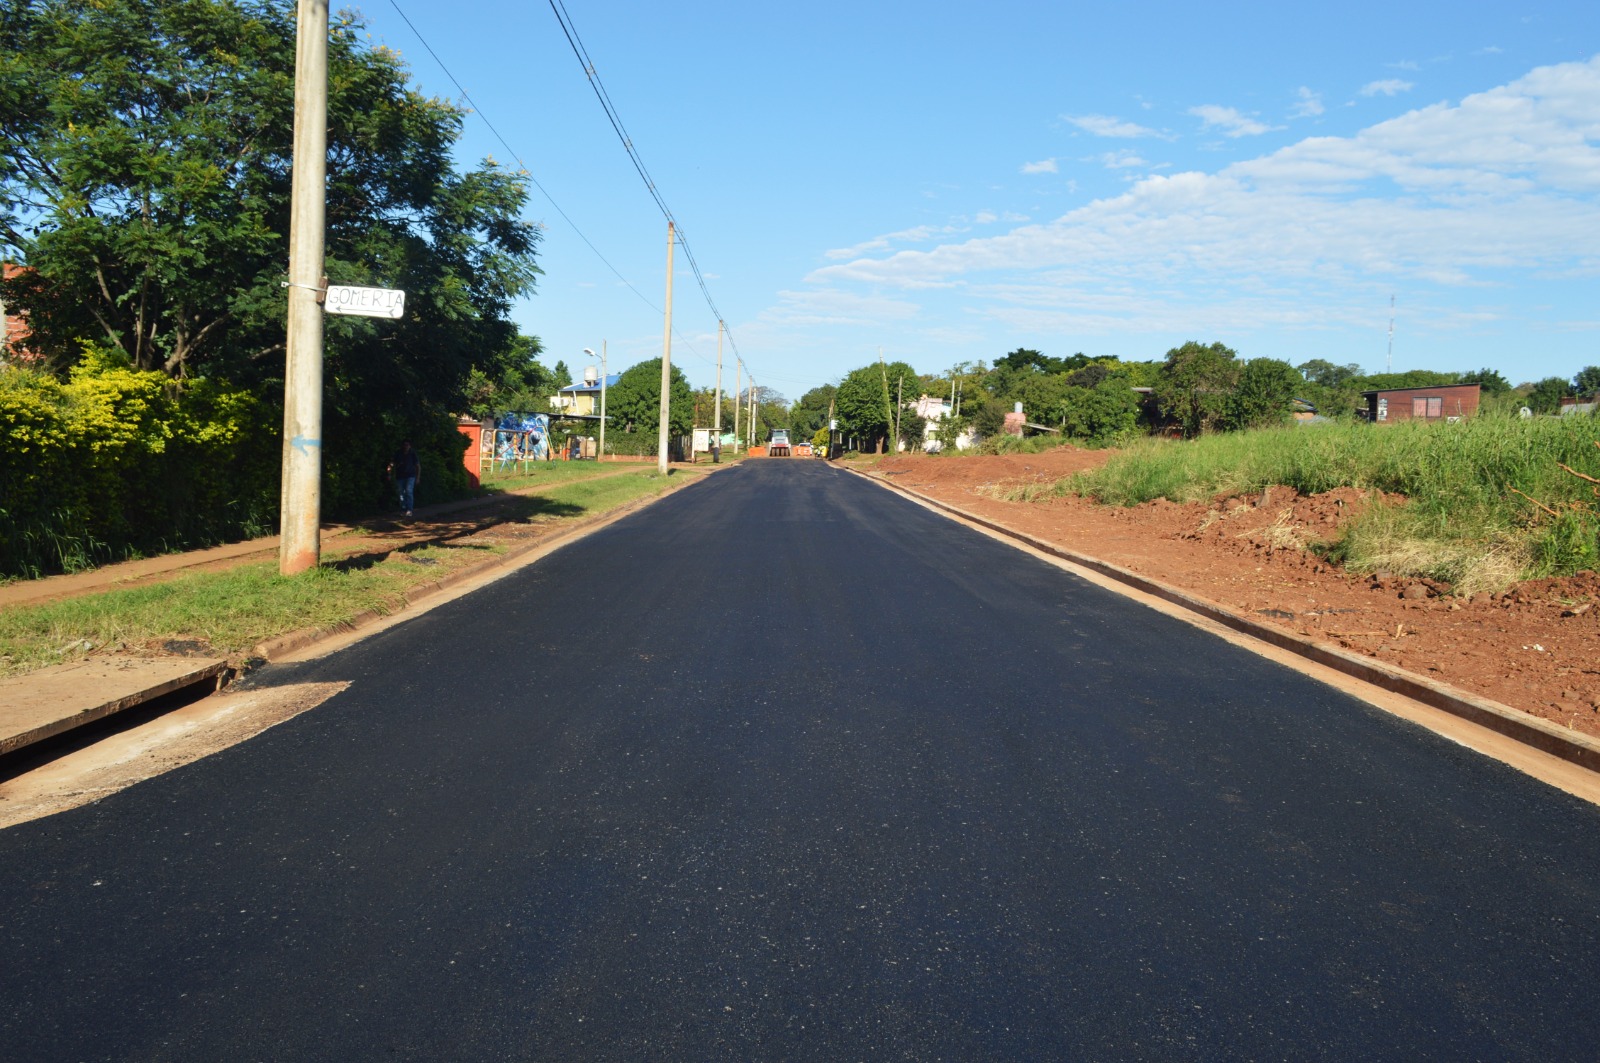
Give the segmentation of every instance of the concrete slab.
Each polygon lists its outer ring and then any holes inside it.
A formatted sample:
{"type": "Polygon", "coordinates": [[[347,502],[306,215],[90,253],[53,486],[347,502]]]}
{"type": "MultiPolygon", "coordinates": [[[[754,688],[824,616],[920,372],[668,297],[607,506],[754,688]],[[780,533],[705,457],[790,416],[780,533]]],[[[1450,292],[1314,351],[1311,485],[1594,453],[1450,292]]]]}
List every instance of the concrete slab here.
{"type": "Polygon", "coordinates": [[[0,754],[13,751],[188,686],[214,678],[228,666],[225,660],[206,658],[143,658],[106,656],[91,658],[0,681],[0,754]]]}

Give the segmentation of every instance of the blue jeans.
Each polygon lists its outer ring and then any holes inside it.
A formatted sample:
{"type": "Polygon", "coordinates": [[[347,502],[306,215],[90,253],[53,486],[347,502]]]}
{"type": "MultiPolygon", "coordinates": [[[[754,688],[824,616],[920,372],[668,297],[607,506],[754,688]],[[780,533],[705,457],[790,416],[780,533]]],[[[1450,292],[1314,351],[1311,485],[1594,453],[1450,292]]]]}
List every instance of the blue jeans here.
{"type": "Polygon", "coordinates": [[[416,481],[416,477],[399,477],[396,482],[402,510],[408,513],[414,509],[414,493],[416,481]]]}

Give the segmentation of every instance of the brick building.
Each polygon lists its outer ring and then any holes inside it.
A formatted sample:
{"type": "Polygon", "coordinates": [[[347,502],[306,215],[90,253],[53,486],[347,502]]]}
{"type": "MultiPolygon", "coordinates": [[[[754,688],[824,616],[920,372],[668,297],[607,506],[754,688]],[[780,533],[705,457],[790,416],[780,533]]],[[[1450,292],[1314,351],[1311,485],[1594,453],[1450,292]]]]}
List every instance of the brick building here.
{"type": "Polygon", "coordinates": [[[1455,420],[1476,415],[1480,402],[1480,384],[1473,383],[1366,391],[1361,393],[1366,405],[1366,419],[1373,423],[1388,423],[1404,420],[1455,420]]]}

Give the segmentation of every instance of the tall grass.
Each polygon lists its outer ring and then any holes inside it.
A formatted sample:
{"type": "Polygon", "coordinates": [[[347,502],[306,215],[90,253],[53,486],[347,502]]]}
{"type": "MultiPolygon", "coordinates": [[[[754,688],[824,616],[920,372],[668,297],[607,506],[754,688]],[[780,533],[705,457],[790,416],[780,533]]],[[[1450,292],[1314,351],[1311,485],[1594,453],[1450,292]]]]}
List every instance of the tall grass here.
{"type": "Polygon", "coordinates": [[[1355,571],[1386,570],[1447,580],[1463,592],[1500,589],[1516,579],[1568,574],[1600,565],[1600,507],[1593,486],[1562,470],[1558,462],[1591,476],[1600,476],[1600,419],[1592,417],[1532,418],[1485,416],[1453,424],[1409,421],[1388,425],[1353,424],[1279,428],[1214,435],[1191,441],[1147,440],[1125,450],[1102,467],[1041,488],[1020,489],[1010,497],[1024,498],[1042,493],[1075,493],[1125,507],[1158,498],[1190,502],[1256,491],[1276,483],[1309,495],[1342,487],[1405,495],[1406,502],[1374,505],[1348,525],[1329,553],[1355,571]]]}

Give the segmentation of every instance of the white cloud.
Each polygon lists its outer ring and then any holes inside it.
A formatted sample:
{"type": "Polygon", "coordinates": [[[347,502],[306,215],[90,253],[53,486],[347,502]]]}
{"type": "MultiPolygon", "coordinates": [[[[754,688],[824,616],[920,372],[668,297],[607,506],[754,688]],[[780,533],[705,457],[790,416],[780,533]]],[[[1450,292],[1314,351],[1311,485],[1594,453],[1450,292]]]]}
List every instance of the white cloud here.
{"type": "Polygon", "coordinates": [[[921,308],[913,302],[878,296],[863,296],[826,287],[802,291],[779,291],[779,304],[762,312],[758,319],[762,325],[790,328],[805,326],[867,326],[889,321],[906,321],[918,316],[921,308]]]}
{"type": "Polygon", "coordinates": [[[1475,51],[1471,54],[1478,55],[1495,55],[1502,54],[1504,49],[1498,46],[1493,45],[1489,45],[1475,51]]]}
{"type": "Polygon", "coordinates": [[[1321,95],[1306,87],[1302,86],[1297,91],[1297,101],[1290,113],[1290,118],[1316,117],[1324,113],[1325,108],[1321,99],[1321,95]]]}
{"type": "Polygon", "coordinates": [[[1216,129],[1231,138],[1259,135],[1280,127],[1272,127],[1247,116],[1232,108],[1215,105],[1204,105],[1190,108],[1188,113],[1201,118],[1205,129],[1216,129]]]}
{"type": "Polygon", "coordinates": [[[1063,115],[1064,120],[1084,131],[1097,136],[1128,139],[1161,136],[1155,130],[1111,116],[1096,115],[1070,116],[1063,115]]]}
{"type": "Polygon", "coordinates": [[[1026,163],[1021,166],[1021,174],[1037,174],[1048,173],[1053,174],[1058,172],[1057,162],[1054,157],[1040,161],[1026,163]]]}
{"type": "MultiPolygon", "coordinates": [[[[1419,108],[1346,137],[1313,137],[1219,170],[1143,177],[1118,196],[1095,200],[1047,223],[1020,225],[1009,232],[826,266],[809,278],[834,290],[862,283],[875,291],[955,288],[983,314],[1015,323],[1093,331],[1147,331],[1167,319],[1207,333],[1274,322],[1306,328],[1341,328],[1399,280],[1427,290],[1458,291],[1521,276],[1600,276],[1600,60],[1540,67],[1509,84],[1461,100],[1419,108]]],[[[1464,311],[1441,306],[1434,320],[1439,328],[1465,327],[1464,311]]]]}
{"type": "Polygon", "coordinates": [[[1411,90],[1415,85],[1411,82],[1399,79],[1385,79],[1368,83],[1359,90],[1360,96],[1369,97],[1380,94],[1390,97],[1411,90]]]}
{"type": "Polygon", "coordinates": [[[915,243],[924,242],[938,237],[966,232],[964,227],[953,225],[937,226],[923,225],[873,238],[851,247],[826,251],[824,257],[837,260],[855,258],[874,251],[886,250],[896,243],[915,243]]]}
{"type": "Polygon", "coordinates": [[[1149,164],[1135,152],[1124,150],[1109,152],[1099,156],[1095,159],[1108,169],[1121,169],[1143,167],[1149,164]]]}

